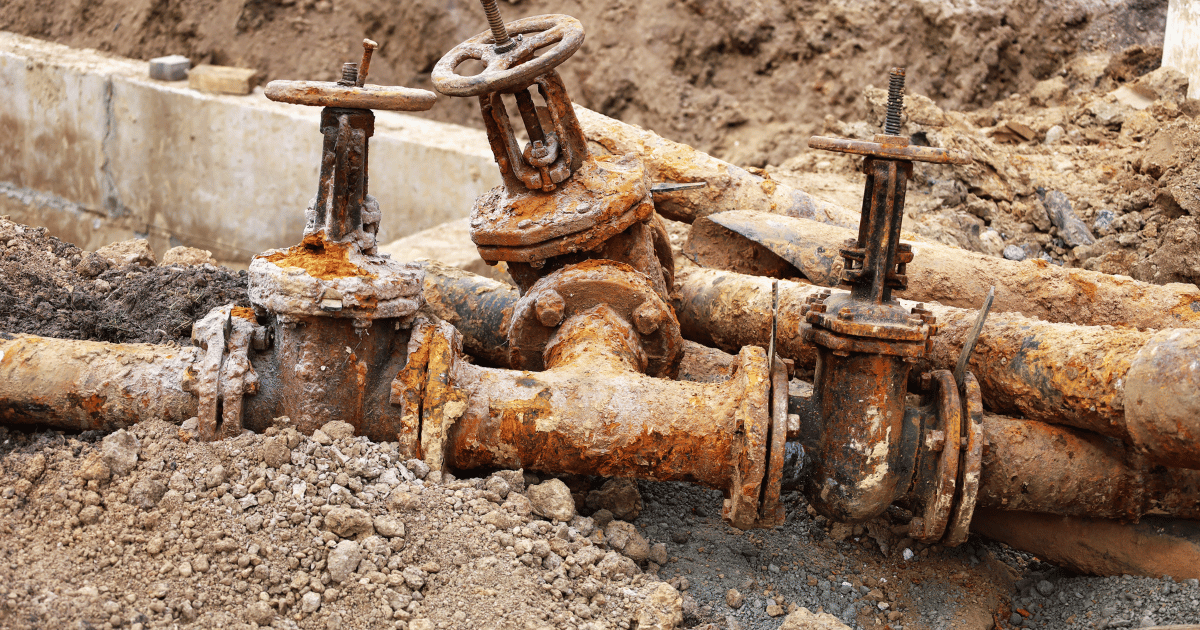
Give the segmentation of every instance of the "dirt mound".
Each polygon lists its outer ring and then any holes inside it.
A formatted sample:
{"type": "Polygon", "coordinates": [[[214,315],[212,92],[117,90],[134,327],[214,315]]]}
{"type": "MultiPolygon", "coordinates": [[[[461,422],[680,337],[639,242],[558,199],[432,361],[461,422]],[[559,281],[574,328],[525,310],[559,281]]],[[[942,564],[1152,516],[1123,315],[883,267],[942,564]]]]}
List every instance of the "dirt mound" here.
{"type": "Polygon", "coordinates": [[[85,251],[46,234],[46,229],[23,226],[0,217],[0,278],[4,278],[4,291],[0,292],[0,331],[66,338],[113,342],[179,343],[190,346],[191,324],[213,308],[231,303],[248,307],[245,274],[209,264],[158,266],[143,258],[124,264],[113,264],[99,254],[85,251]]]}
{"type": "MultiPolygon", "coordinates": [[[[581,19],[588,33],[584,47],[560,69],[575,100],[591,109],[653,130],[741,165],[778,164],[799,153],[827,114],[850,121],[865,114],[858,96],[866,85],[883,85],[890,65],[908,65],[911,87],[951,109],[971,109],[1028,89],[1057,72],[1068,58],[1085,51],[1115,52],[1132,45],[1161,46],[1167,3],[1160,1],[1097,2],[1089,1],[1001,0],[898,3],[882,0],[842,3],[801,0],[746,2],[735,0],[663,0],[591,2],[552,0],[502,3],[505,20],[547,13],[565,13],[581,19]]],[[[11,0],[0,5],[0,29],[142,59],[181,53],[198,62],[259,68],[263,79],[335,79],[342,62],[358,60],[363,35],[382,43],[371,65],[372,82],[430,88],[429,73],[439,58],[458,43],[486,29],[484,14],[477,2],[447,3],[437,0],[384,3],[373,0],[200,0],[195,2],[130,4],[122,0],[11,0]]],[[[480,127],[476,100],[442,98],[428,117],[480,127]]],[[[1130,58],[1124,67],[1142,68],[1147,60],[1130,58]]]]}

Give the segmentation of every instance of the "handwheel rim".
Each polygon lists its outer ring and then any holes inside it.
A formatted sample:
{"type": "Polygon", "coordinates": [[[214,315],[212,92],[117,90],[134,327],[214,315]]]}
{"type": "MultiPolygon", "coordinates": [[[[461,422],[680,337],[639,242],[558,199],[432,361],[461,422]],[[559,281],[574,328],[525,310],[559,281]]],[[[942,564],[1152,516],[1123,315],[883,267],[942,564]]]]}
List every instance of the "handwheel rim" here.
{"type": "Polygon", "coordinates": [[[537,77],[556,67],[577,51],[584,41],[583,25],[575,18],[560,13],[524,18],[505,25],[512,37],[522,36],[522,40],[514,49],[502,54],[492,53],[492,35],[490,30],[483,32],[460,44],[446,54],[433,69],[432,76],[435,89],[448,96],[467,97],[525,87],[537,77]],[[466,76],[455,74],[455,69],[466,60],[479,60],[487,67],[478,74],[466,76]],[[550,45],[554,46],[544,54],[513,65],[536,51],[550,45]]]}

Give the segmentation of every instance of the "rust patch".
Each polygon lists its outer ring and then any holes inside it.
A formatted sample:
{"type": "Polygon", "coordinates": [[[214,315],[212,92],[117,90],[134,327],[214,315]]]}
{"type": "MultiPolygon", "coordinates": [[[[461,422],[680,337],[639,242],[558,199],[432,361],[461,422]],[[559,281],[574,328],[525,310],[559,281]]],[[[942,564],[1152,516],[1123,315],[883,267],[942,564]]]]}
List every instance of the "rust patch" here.
{"type": "Polygon", "coordinates": [[[1189,323],[1200,323],[1200,295],[1194,294],[1189,294],[1181,296],[1178,304],[1170,310],[1171,315],[1180,322],[1189,323]]]}
{"type": "Polygon", "coordinates": [[[240,318],[255,322],[257,321],[253,309],[248,307],[235,307],[231,311],[231,316],[240,318]]]}
{"type": "Polygon", "coordinates": [[[375,275],[359,267],[348,260],[348,245],[326,241],[318,232],[306,236],[299,245],[266,256],[264,259],[281,267],[294,267],[303,269],[311,276],[318,279],[329,280],[352,277],[374,278],[375,275]]]}

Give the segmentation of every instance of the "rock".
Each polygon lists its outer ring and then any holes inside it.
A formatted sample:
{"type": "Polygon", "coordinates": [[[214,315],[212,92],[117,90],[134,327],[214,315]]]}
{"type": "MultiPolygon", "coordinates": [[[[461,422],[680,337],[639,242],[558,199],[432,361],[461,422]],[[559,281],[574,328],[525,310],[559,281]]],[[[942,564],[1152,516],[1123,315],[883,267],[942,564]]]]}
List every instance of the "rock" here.
{"type": "Polygon", "coordinates": [[[373,519],[366,511],[345,506],[336,506],[325,517],[325,524],[328,530],[344,538],[353,538],[374,533],[373,519]]]}
{"type": "Polygon", "coordinates": [[[101,445],[101,452],[112,473],[118,476],[126,474],[137,464],[140,447],[139,441],[133,434],[121,429],[105,437],[101,445]]]}
{"type": "Polygon", "coordinates": [[[390,538],[397,537],[403,537],[405,534],[405,526],[403,522],[394,517],[386,515],[381,515],[374,518],[374,530],[382,536],[390,538]]]}
{"type": "Polygon", "coordinates": [[[615,518],[612,512],[606,509],[600,509],[592,515],[596,527],[603,529],[605,527],[615,518]]]}
{"type": "Polygon", "coordinates": [[[431,620],[424,618],[412,620],[408,625],[409,630],[434,630],[435,626],[431,620]]]}
{"type": "Polygon", "coordinates": [[[1187,94],[1189,83],[1187,75],[1172,67],[1163,66],[1138,78],[1134,83],[1138,87],[1145,88],[1151,92],[1154,98],[1170,102],[1179,105],[1185,101],[1187,94]]]}
{"type": "Polygon", "coordinates": [[[1054,584],[1046,580],[1039,580],[1036,585],[1037,590],[1042,596],[1047,597],[1053,594],[1056,589],[1054,584]]]}
{"type": "Polygon", "coordinates": [[[1048,129],[1042,143],[1045,145],[1052,145],[1061,141],[1065,134],[1064,128],[1059,125],[1055,125],[1048,129]]]}
{"type": "Polygon", "coordinates": [[[736,589],[730,589],[726,592],[725,599],[728,606],[733,609],[740,609],[743,605],[745,601],[745,596],[736,589]]]}
{"type": "Polygon", "coordinates": [[[162,498],[167,490],[166,485],[159,481],[152,479],[142,479],[133,486],[128,495],[128,499],[129,503],[146,510],[154,508],[162,498]]]}
{"type": "Polygon", "coordinates": [[[339,583],[343,582],[352,576],[355,570],[362,559],[363,553],[361,545],[353,540],[343,540],[329,553],[327,566],[331,579],[339,583]]]}
{"type": "Polygon", "coordinates": [[[768,616],[773,617],[778,617],[783,615],[785,611],[784,611],[783,607],[777,604],[771,604],[766,607],[766,612],[768,616]]]}
{"type": "Polygon", "coordinates": [[[1043,204],[1050,219],[1058,229],[1060,238],[1070,246],[1089,245],[1095,243],[1095,238],[1089,229],[1075,213],[1067,196],[1059,191],[1049,191],[1043,199],[1043,204]]]}
{"type": "Polygon", "coordinates": [[[632,577],[640,572],[636,564],[629,558],[614,551],[610,551],[597,563],[596,567],[600,574],[607,579],[614,580],[624,577],[632,577]]]}
{"type": "Polygon", "coordinates": [[[638,630],[672,630],[683,623],[682,596],[669,584],[659,582],[654,587],[645,597],[635,615],[638,630]]]}
{"type": "Polygon", "coordinates": [[[643,508],[643,503],[636,480],[624,478],[614,478],[605,482],[601,488],[588,493],[586,503],[588,508],[592,510],[606,509],[612,512],[614,518],[629,521],[636,519],[643,508]]]}
{"type": "Polygon", "coordinates": [[[545,482],[530,487],[527,493],[535,514],[561,522],[569,522],[575,515],[575,505],[570,490],[561,480],[551,479],[545,482]]]}
{"type": "Polygon", "coordinates": [[[1102,98],[1098,98],[1089,103],[1086,109],[1099,123],[1106,126],[1119,127],[1124,121],[1127,114],[1133,110],[1128,106],[1118,100],[1114,95],[1110,94],[1102,98]]]}
{"type": "Polygon", "coordinates": [[[989,229],[982,232],[980,236],[980,240],[983,246],[984,253],[989,255],[998,257],[1002,255],[1005,245],[1001,236],[995,229],[989,229]]]}
{"type": "Polygon", "coordinates": [[[497,475],[493,475],[486,480],[484,487],[485,490],[494,492],[503,499],[507,497],[512,488],[508,481],[497,475]]]}
{"type": "Polygon", "coordinates": [[[409,566],[402,573],[405,583],[408,587],[414,590],[419,590],[424,587],[425,583],[424,573],[419,568],[409,566]]]}
{"type": "Polygon", "coordinates": [[[104,460],[102,454],[93,451],[81,464],[78,476],[86,480],[107,481],[111,476],[111,471],[108,465],[104,460]]]}
{"type": "Polygon", "coordinates": [[[419,509],[421,506],[420,499],[415,495],[411,493],[403,491],[394,491],[388,495],[387,504],[387,508],[392,511],[410,511],[419,509]]]}
{"type": "Polygon", "coordinates": [[[650,561],[661,566],[665,565],[669,559],[667,552],[665,543],[656,543],[651,546],[649,558],[650,561]]]}
{"type": "Polygon", "coordinates": [[[34,482],[38,480],[44,472],[46,468],[46,459],[43,453],[38,453],[31,456],[16,461],[17,474],[20,478],[30,482],[34,482]]]}
{"type": "Polygon", "coordinates": [[[119,267],[130,265],[149,267],[155,266],[157,262],[154,252],[145,239],[133,239],[110,244],[99,249],[95,253],[105,259],[111,267],[119,267]]]}
{"type": "Polygon", "coordinates": [[[165,266],[172,265],[186,266],[210,264],[214,266],[218,264],[210,251],[184,246],[177,246],[164,253],[161,265],[165,266]]]}
{"type": "Polygon", "coordinates": [[[524,495],[511,492],[506,502],[512,505],[513,513],[524,519],[528,519],[533,512],[533,505],[529,498],[524,495]]]}
{"type": "Polygon", "coordinates": [[[310,614],[315,612],[321,607],[321,594],[314,592],[310,592],[301,597],[301,612],[305,614],[310,614]]]}
{"type": "Polygon", "coordinates": [[[1096,234],[1107,235],[1114,232],[1113,222],[1117,219],[1116,215],[1112,210],[1106,209],[1101,209],[1096,214],[1093,224],[1093,229],[1096,234]]]}
{"type": "Polygon", "coordinates": [[[605,528],[605,538],[610,547],[619,551],[636,562],[642,562],[648,559],[650,555],[650,547],[648,541],[637,531],[636,527],[626,521],[613,520],[605,528]]]}
{"type": "Polygon", "coordinates": [[[428,464],[421,460],[417,459],[411,459],[403,463],[405,467],[415,475],[419,479],[424,479],[427,477],[431,470],[428,464]]]}
{"type": "Polygon", "coordinates": [[[79,263],[77,263],[75,268],[78,273],[85,278],[93,278],[106,271],[109,267],[109,263],[106,258],[94,252],[87,252],[82,255],[79,263]]]}
{"type": "Polygon", "coordinates": [[[245,616],[246,621],[256,623],[261,627],[269,626],[275,618],[275,611],[267,602],[257,601],[248,607],[245,616]]]}
{"type": "Polygon", "coordinates": [[[103,514],[103,509],[96,505],[90,505],[83,508],[78,514],[78,518],[81,523],[85,525],[89,525],[98,522],[103,514]]]}
{"type": "Polygon", "coordinates": [[[516,516],[500,510],[493,510],[482,516],[481,521],[485,524],[490,524],[494,526],[499,530],[508,530],[522,523],[521,519],[516,516]]]}
{"type": "Polygon", "coordinates": [[[351,424],[341,421],[331,421],[322,426],[320,430],[327,435],[333,440],[337,440],[349,438],[354,436],[354,428],[351,424]]]}
{"type": "Polygon", "coordinates": [[[836,617],[828,613],[814,613],[804,607],[800,607],[788,615],[778,630],[851,630],[851,628],[843,623],[836,617]]]}
{"type": "Polygon", "coordinates": [[[315,429],[311,436],[311,439],[318,444],[325,446],[332,444],[332,440],[330,436],[320,429],[315,429]]]}
{"type": "Polygon", "coordinates": [[[283,436],[275,436],[265,440],[262,449],[263,461],[271,468],[278,468],[291,462],[291,457],[292,453],[287,443],[287,438],[283,436]]]}
{"type": "Polygon", "coordinates": [[[223,466],[219,464],[209,470],[204,479],[205,485],[208,489],[214,488],[226,482],[227,479],[225,470],[223,466]]]}

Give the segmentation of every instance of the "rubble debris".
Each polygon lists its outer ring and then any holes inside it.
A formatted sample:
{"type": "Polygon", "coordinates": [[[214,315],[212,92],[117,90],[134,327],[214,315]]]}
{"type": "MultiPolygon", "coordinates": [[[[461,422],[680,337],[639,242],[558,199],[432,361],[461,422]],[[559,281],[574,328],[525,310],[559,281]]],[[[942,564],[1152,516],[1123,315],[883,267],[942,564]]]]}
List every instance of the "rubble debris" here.
{"type": "Polygon", "coordinates": [[[1079,218],[1072,209],[1070,201],[1064,192],[1056,191],[1048,191],[1043,198],[1042,202],[1051,221],[1058,230],[1058,234],[1069,246],[1074,247],[1093,244],[1096,240],[1087,226],[1079,218]]]}
{"type": "Polygon", "coordinates": [[[182,55],[170,55],[154,58],[149,60],[149,75],[152,79],[164,81],[178,81],[185,80],[191,67],[190,59],[182,55]]]}

